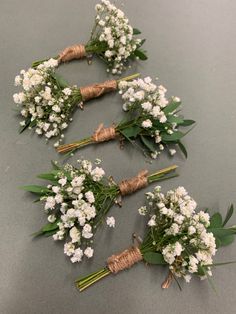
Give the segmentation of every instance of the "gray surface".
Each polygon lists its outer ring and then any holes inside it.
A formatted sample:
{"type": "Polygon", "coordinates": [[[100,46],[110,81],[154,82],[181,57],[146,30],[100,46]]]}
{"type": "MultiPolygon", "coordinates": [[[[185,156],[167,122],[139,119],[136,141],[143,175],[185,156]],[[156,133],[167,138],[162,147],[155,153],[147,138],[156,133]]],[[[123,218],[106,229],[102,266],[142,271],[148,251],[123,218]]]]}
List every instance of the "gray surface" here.
{"type": "MultiPolygon", "coordinates": [[[[36,182],[35,175],[48,169],[50,160],[59,158],[53,148],[28,132],[18,136],[18,121],[13,111],[12,95],[14,91],[13,78],[20,69],[29,66],[31,61],[49,55],[55,55],[61,48],[76,42],[83,42],[87,39],[94,15],[93,8],[95,1],[46,0],[0,0],[0,7],[0,74],[0,102],[1,106],[0,123],[1,172],[0,239],[0,314],[53,313],[117,313],[141,314],[146,313],[226,313],[234,313],[236,305],[235,292],[236,284],[235,265],[219,268],[213,273],[218,292],[217,296],[206,282],[194,281],[180,293],[175,283],[168,291],[162,291],[160,285],[165,275],[161,268],[148,268],[141,264],[113,278],[108,278],[82,294],[77,293],[73,285],[74,279],[100,267],[109,255],[129,246],[133,230],[142,233],[142,224],[136,210],[144,199],[144,193],[140,192],[124,201],[123,209],[113,208],[112,213],[116,216],[117,226],[113,233],[103,229],[96,237],[96,255],[92,262],[72,266],[63,253],[63,248],[50,239],[31,240],[30,234],[37,230],[46,221],[40,204],[32,204],[33,197],[17,189],[19,185],[36,182]]],[[[184,115],[198,121],[197,127],[184,141],[190,153],[187,162],[179,155],[172,160],[180,165],[180,177],[162,184],[164,190],[183,184],[198,202],[200,208],[206,206],[225,211],[230,201],[236,203],[235,188],[235,160],[236,154],[235,137],[236,127],[235,90],[236,64],[235,21],[236,3],[232,0],[181,0],[177,1],[165,0],[125,1],[125,9],[133,24],[143,30],[143,36],[147,38],[146,48],[150,59],[136,68],[145,75],[158,76],[162,84],[168,88],[170,95],[178,95],[184,102],[184,115]]],[[[105,170],[117,179],[132,175],[145,166],[152,170],[168,165],[172,162],[164,153],[160,160],[148,165],[138,152],[131,149],[120,151],[116,143],[111,143],[85,149],[81,152],[88,158],[102,157],[105,170]]],[[[66,136],[67,141],[89,134],[97,123],[117,120],[121,116],[120,97],[112,95],[89,104],[84,112],[77,112],[66,136]]],[[[106,78],[103,64],[94,59],[94,64],[88,68],[86,62],[77,62],[61,67],[60,71],[72,83],[84,84],[101,80],[106,78]]],[[[218,261],[236,259],[235,244],[216,255],[218,261]]]]}

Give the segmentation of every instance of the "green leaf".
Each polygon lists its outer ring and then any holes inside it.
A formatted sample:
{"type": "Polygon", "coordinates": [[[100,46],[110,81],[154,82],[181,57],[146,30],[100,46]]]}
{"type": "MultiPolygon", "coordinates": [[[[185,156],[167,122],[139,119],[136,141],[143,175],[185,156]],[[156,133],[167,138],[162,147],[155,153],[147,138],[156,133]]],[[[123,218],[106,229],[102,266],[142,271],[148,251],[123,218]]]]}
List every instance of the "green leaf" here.
{"type": "Polygon", "coordinates": [[[228,235],[220,238],[220,248],[221,246],[225,246],[229,245],[234,242],[234,235],[232,234],[230,235],[228,235]]]}
{"type": "Polygon", "coordinates": [[[132,126],[125,129],[121,130],[118,131],[122,134],[127,138],[137,137],[137,136],[141,130],[142,129],[138,126],[132,126]]]}
{"type": "Polygon", "coordinates": [[[146,39],[142,39],[141,41],[137,46],[139,49],[146,41],[146,39]]]}
{"type": "Polygon", "coordinates": [[[43,173],[45,174],[40,174],[37,176],[38,178],[46,180],[56,182],[54,181],[58,181],[55,179],[55,174],[53,173],[43,173]]]}
{"type": "Polygon", "coordinates": [[[224,227],[230,219],[233,214],[234,210],[234,208],[233,204],[231,204],[228,210],[225,218],[223,224],[224,227]]]}
{"type": "Polygon", "coordinates": [[[51,192],[51,190],[50,190],[46,187],[45,186],[33,185],[27,185],[29,186],[25,186],[19,187],[22,189],[26,191],[31,192],[37,194],[41,194],[39,195],[45,194],[51,192]]]}
{"type": "Polygon", "coordinates": [[[179,141],[182,137],[186,136],[184,135],[186,134],[180,131],[176,131],[172,134],[161,133],[161,137],[163,142],[174,142],[179,141]]]}
{"type": "Polygon", "coordinates": [[[178,125],[182,125],[182,124],[184,121],[182,118],[174,116],[175,115],[168,115],[167,121],[170,123],[174,123],[178,125]]]}
{"type": "Polygon", "coordinates": [[[143,61],[148,59],[145,53],[142,51],[138,49],[137,48],[134,52],[134,55],[139,58],[139,59],[143,61]]]}
{"type": "Polygon", "coordinates": [[[52,76],[56,81],[60,88],[61,87],[63,89],[69,86],[69,84],[63,77],[56,73],[53,73],[52,76]]]}
{"type": "Polygon", "coordinates": [[[163,109],[163,111],[165,114],[166,115],[175,111],[181,104],[181,102],[175,102],[173,101],[163,109]]]}
{"type": "Polygon", "coordinates": [[[235,234],[235,231],[230,229],[218,228],[207,228],[208,232],[212,232],[214,236],[218,238],[220,241],[220,243],[222,239],[227,236],[235,234]]]}
{"type": "Polygon", "coordinates": [[[152,140],[151,140],[147,137],[141,135],[140,137],[143,143],[147,149],[151,152],[156,152],[156,148],[152,140]]]}
{"type": "Polygon", "coordinates": [[[195,122],[196,124],[196,121],[188,119],[184,120],[183,121],[183,122],[178,125],[185,126],[190,126],[194,124],[195,122]]]}
{"type": "Polygon", "coordinates": [[[167,264],[164,259],[162,255],[162,254],[154,252],[148,252],[144,254],[143,257],[146,262],[150,264],[166,265],[167,264]]]}
{"type": "Polygon", "coordinates": [[[57,162],[53,160],[51,160],[51,163],[53,167],[53,169],[58,170],[60,170],[60,167],[59,167],[57,162]]]}
{"type": "Polygon", "coordinates": [[[219,213],[215,213],[215,215],[214,213],[210,219],[210,227],[208,228],[221,228],[223,226],[222,219],[222,215],[219,213]]]}
{"type": "Polygon", "coordinates": [[[58,229],[59,228],[58,225],[59,220],[58,220],[53,223],[49,223],[44,226],[37,232],[33,234],[33,236],[37,236],[44,235],[49,236],[55,233],[58,229]]]}
{"type": "Polygon", "coordinates": [[[181,141],[177,141],[179,142],[177,143],[180,149],[186,158],[188,157],[187,151],[185,147],[181,141]]]}
{"type": "Polygon", "coordinates": [[[133,28],[133,35],[137,35],[142,33],[141,32],[139,29],[135,28],[133,28]]]}
{"type": "Polygon", "coordinates": [[[20,134],[24,132],[29,126],[31,122],[31,117],[27,118],[25,121],[25,125],[24,126],[20,128],[19,132],[20,134]]]}

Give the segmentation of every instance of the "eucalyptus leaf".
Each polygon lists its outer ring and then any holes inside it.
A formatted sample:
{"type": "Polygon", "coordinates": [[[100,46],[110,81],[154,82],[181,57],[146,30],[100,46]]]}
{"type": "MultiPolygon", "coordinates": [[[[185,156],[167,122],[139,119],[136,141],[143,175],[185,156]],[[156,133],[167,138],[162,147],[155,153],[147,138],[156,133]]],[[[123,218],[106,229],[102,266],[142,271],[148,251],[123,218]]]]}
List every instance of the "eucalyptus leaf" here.
{"type": "Polygon", "coordinates": [[[61,76],[57,73],[53,73],[51,74],[52,76],[56,81],[60,88],[61,87],[63,89],[69,86],[69,83],[61,76]]]}
{"type": "Polygon", "coordinates": [[[133,28],[133,35],[137,35],[142,33],[141,32],[139,29],[135,28],[133,28]]]}
{"type": "Polygon", "coordinates": [[[161,137],[163,142],[174,142],[179,141],[182,137],[186,136],[184,135],[186,134],[180,131],[176,131],[172,134],[161,133],[161,137]]]}
{"type": "Polygon", "coordinates": [[[179,142],[177,143],[180,149],[186,158],[188,157],[187,151],[184,145],[181,141],[177,141],[179,142]]]}
{"type": "Polygon", "coordinates": [[[143,143],[148,150],[154,153],[155,151],[156,153],[156,149],[155,145],[151,139],[150,141],[150,138],[141,135],[140,137],[143,143]]]}
{"type": "Polygon", "coordinates": [[[167,264],[164,259],[162,255],[162,254],[155,252],[148,252],[144,254],[143,257],[146,262],[150,264],[166,265],[167,264]]]}
{"type": "Polygon", "coordinates": [[[220,246],[225,246],[229,245],[234,242],[234,235],[232,234],[230,235],[228,235],[220,238],[220,246]]]}
{"type": "Polygon", "coordinates": [[[38,194],[42,195],[50,192],[52,191],[48,189],[48,188],[44,186],[34,185],[29,185],[25,186],[19,187],[23,190],[37,194],[38,194]]]}
{"type": "Polygon", "coordinates": [[[223,224],[224,227],[230,219],[233,214],[234,210],[234,208],[233,204],[231,204],[228,210],[225,218],[223,224]]]}
{"type": "Polygon", "coordinates": [[[216,213],[212,215],[210,219],[210,228],[219,228],[223,226],[222,217],[223,216],[219,213],[216,213]]]}
{"type": "Polygon", "coordinates": [[[134,55],[139,58],[139,59],[143,61],[148,59],[145,53],[142,51],[138,49],[137,48],[134,52],[134,55]]]}
{"type": "Polygon", "coordinates": [[[119,132],[127,138],[137,137],[137,136],[141,130],[141,128],[137,126],[132,126],[127,128],[126,128],[122,130],[119,130],[119,132]]]}
{"type": "Polygon", "coordinates": [[[31,118],[30,117],[25,120],[25,125],[24,126],[20,128],[19,132],[20,134],[24,132],[29,126],[31,122],[31,118]]]}
{"type": "Polygon", "coordinates": [[[195,122],[196,124],[196,121],[188,119],[185,119],[185,121],[184,119],[182,123],[179,123],[179,125],[184,126],[190,126],[194,124],[195,122]]]}
{"type": "Polygon", "coordinates": [[[165,114],[166,115],[175,111],[181,104],[181,102],[175,102],[173,101],[163,109],[163,111],[165,114]]]}

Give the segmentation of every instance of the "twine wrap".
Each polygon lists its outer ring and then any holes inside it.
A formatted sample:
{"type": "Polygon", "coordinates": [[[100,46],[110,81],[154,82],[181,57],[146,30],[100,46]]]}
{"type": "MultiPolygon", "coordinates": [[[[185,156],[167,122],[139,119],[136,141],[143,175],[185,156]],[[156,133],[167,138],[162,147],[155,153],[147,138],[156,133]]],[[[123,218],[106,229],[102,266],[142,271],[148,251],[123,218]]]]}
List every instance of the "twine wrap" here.
{"type": "Polygon", "coordinates": [[[120,192],[122,196],[134,193],[136,191],[147,186],[148,184],[148,172],[147,170],[143,170],[136,176],[132,178],[125,180],[121,181],[121,182],[119,185],[120,192]]]}
{"type": "Polygon", "coordinates": [[[136,263],[142,260],[143,258],[140,249],[137,247],[132,247],[128,249],[127,249],[119,254],[110,256],[107,261],[107,266],[110,271],[115,274],[122,270],[123,270],[127,269],[131,267],[136,263]]]}
{"type": "Polygon", "coordinates": [[[117,81],[115,80],[108,80],[100,84],[94,84],[89,86],[81,87],[80,90],[83,102],[84,101],[85,101],[95,98],[99,97],[104,94],[109,92],[114,91],[117,89],[117,81]]]}
{"type": "Polygon", "coordinates": [[[64,49],[59,55],[58,61],[61,62],[67,62],[76,59],[81,59],[85,57],[86,55],[85,45],[79,44],[77,45],[70,46],[64,49]]]}
{"type": "Polygon", "coordinates": [[[94,133],[92,137],[93,141],[96,142],[101,142],[108,141],[115,138],[116,136],[116,131],[114,126],[113,126],[106,128],[105,129],[103,124],[100,124],[97,129],[94,133]]]}

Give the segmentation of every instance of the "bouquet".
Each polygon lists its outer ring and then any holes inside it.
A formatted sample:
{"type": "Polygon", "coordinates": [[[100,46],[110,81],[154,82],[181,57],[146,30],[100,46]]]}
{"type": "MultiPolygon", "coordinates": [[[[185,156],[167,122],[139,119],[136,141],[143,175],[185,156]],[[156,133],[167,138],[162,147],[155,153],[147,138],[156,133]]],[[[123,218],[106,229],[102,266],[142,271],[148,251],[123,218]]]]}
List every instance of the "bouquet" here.
{"type": "Polygon", "coordinates": [[[139,261],[143,261],[149,264],[162,265],[168,267],[169,273],[166,279],[162,285],[162,288],[168,288],[174,278],[179,285],[178,278],[183,278],[188,283],[194,274],[203,279],[212,277],[212,267],[219,265],[228,264],[226,263],[214,263],[213,258],[218,248],[228,245],[234,241],[234,236],[236,232],[236,226],[228,227],[225,226],[233,214],[233,205],[231,205],[223,221],[221,213],[216,213],[211,216],[206,212],[208,210],[196,212],[196,202],[191,198],[183,187],[168,191],[165,196],[161,191],[161,187],[157,186],[152,193],[147,193],[147,197],[148,205],[140,207],[139,212],[142,215],[149,215],[149,219],[147,225],[147,232],[143,241],[139,242],[139,246],[134,246],[116,255],[112,255],[107,261],[107,266],[101,270],[77,281],[76,284],[80,291],[85,289],[97,281],[106,276],[111,274],[115,274],[122,270],[130,268],[139,261]]]}
{"type": "Polygon", "coordinates": [[[191,126],[196,121],[184,119],[178,115],[181,102],[178,97],[173,97],[167,100],[166,95],[166,90],[162,85],[158,86],[152,82],[150,76],[143,79],[138,79],[128,82],[123,81],[119,83],[120,94],[122,94],[123,108],[127,112],[128,118],[105,129],[102,123],[91,137],[69,144],[60,145],[57,149],[59,153],[65,153],[72,152],[81,147],[93,143],[98,143],[115,139],[120,138],[122,143],[125,141],[130,142],[141,148],[145,153],[147,152],[154,160],[165,148],[169,149],[170,154],[174,155],[176,152],[175,146],[178,146],[187,158],[187,152],[185,147],[181,140],[188,132],[184,133],[178,129],[181,127],[191,126]]]}
{"type": "MultiPolygon", "coordinates": [[[[99,97],[106,93],[115,91],[120,80],[109,80],[99,84],[95,84],[83,87],[69,86],[67,82],[54,71],[59,61],[51,59],[37,66],[36,68],[30,68],[26,71],[22,70],[20,75],[17,75],[15,79],[15,85],[23,87],[23,91],[13,95],[14,102],[21,108],[20,114],[24,119],[20,123],[22,132],[27,128],[35,128],[35,132],[39,135],[44,135],[48,139],[58,136],[63,137],[62,131],[66,129],[70,121],[72,121],[71,117],[75,109],[79,106],[83,109],[83,102],[87,101],[94,98],[99,97]]],[[[138,73],[122,79],[127,80],[137,77],[138,73]]],[[[55,146],[59,145],[58,141],[55,146]]]]}
{"type": "MultiPolygon", "coordinates": [[[[117,8],[107,0],[102,0],[101,3],[96,5],[95,8],[97,13],[94,26],[92,30],[90,38],[87,44],[79,44],[68,47],[61,52],[55,59],[57,59],[59,63],[69,61],[75,59],[81,59],[87,57],[90,63],[92,55],[96,55],[106,63],[108,72],[112,71],[112,74],[120,74],[125,69],[129,59],[133,59],[137,58],[143,60],[147,59],[145,52],[141,48],[141,47],[145,41],[134,37],[142,33],[139,30],[134,28],[129,24],[129,20],[121,10],[117,8]]],[[[36,67],[46,60],[33,62],[33,67],[36,67]]]]}
{"type": "Polygon", "coordinates": [[[114,203],[120,204],[119,197],[131,194],[151,183],[176,176],[176,174],[171,174],[176,168],[176,166],[171,166],[167,168],[160,170],[153,174],[148,174],[148,171],[142,171],[136,176],[130,179],[124,180],[117,184],[110,178],[105,177],[105,172],[101,167],[95,166],[88,160],[78,160],[79,165],[78,169],[69,164],[60,167],[57,163],[53,163],[54,168],[51,172],[39,175],[39,178],[50,181],[50,184],[45,186],[32,185],[21,187],[25,190],[39,195],[39,199],[44,205],[44,210],[48,216],[49,223],[42,227],[35,235],[52,236],[54,240],[65,240],[64,253],[69,256],[72,263],[81,262],[83,255],[89,258],[93,256],[93,250],[92,245],[94,234],[101,223],[105,220],[109,227],[115,227],[115,217],[106,217],[110,209],[114,203]]]}

